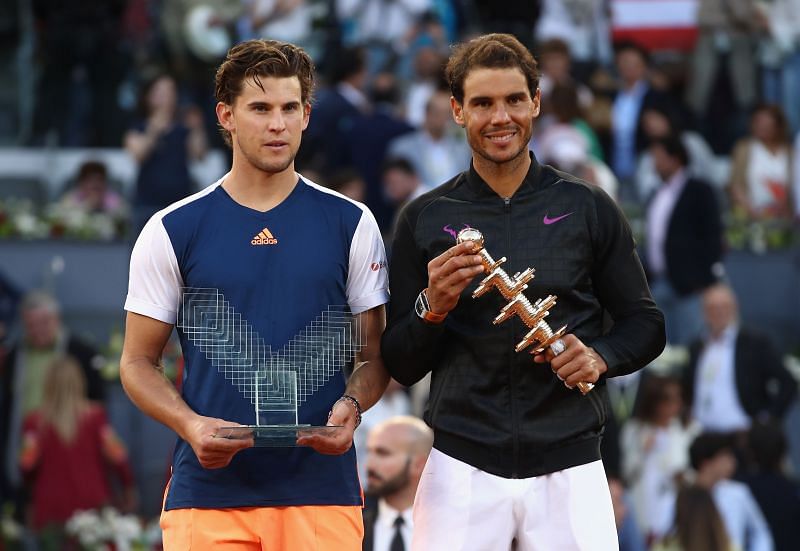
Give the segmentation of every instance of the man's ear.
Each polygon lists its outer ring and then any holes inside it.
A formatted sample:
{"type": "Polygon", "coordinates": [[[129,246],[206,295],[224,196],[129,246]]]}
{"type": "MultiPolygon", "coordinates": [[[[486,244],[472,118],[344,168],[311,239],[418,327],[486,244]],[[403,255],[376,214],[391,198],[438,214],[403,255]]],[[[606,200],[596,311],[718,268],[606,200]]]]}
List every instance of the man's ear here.
{"type": "Polygon", "coordinates": [[[459,102],[455,98],[451,96],[450,100],[451,104],[452,113],[454,121],[460,126],[463,127],[465,126],[463,115],[463,108],[459,102]]]}
{"type": "Polygon", "coordinates": [[[308,126],[312,109],[312,106],[310,102],[306,102],[304,105],[304,114],[303,121],[302,130],[305,130],[308,126]]]}
{"type": "Polygon", "coordinates": [[[229,132],[235,131],[235,124],[233,120],[233,111],[231,106],[222,102],[218,102],[215,109],[219,123],[223,128],[229,132]]]}

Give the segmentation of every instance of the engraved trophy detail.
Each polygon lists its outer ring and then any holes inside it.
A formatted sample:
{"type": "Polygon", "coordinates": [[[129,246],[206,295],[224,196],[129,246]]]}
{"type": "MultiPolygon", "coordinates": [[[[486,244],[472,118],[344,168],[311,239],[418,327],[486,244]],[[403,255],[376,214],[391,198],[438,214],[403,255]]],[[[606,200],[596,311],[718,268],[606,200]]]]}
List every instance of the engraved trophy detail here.
{"type": "MultiPolygon", "coordinates": [[[[532,304],[522,292],[528,287],[527,283],[534,278],[534,268],[529,268],[511,277],[500,267],[506,260],[504,256],[496,262],[484,247],[484,237],[478,229],[468,227],[461,230],[457,236],[457,242],[472,241],[480,249],[474,253],[480,256],[484,271],[487,275],[479,284],[471,297],[478,298],[493,288],[497,289],[508,302],[492,322],[496,325],[516,315],[531,329],[516,346],[515,350],[519,352],[531,346],[533,354],[543,353],[548,347],[557,356],[566,349],[561,338],[566,330],[566,325],[554,331],[545,320],[550,310],[556,303],[556,297],[551,295],[532,304]]],[[[593,389],[594,384],[580,381],[577,386],[581,393],[585,395],[593,389]]]]}
{"type": "Polygon", "coordinates": [[[315,426],[299,423],[298,408],[333,377],[343,372],[363,346],[360,325],[347,306],[330,306],[278,351],[273,351],[247,320],[231,306],[222,293],[212,288],[184,288],[177,323],[188,340],[202,351],[211,364],[252,404],[255,425],[222,427],[216,436],[223,438],[253,438],[256,447],[294,447],[298,436],[314,433],[330,434],[341,427],[329,426],[315,426]]]}

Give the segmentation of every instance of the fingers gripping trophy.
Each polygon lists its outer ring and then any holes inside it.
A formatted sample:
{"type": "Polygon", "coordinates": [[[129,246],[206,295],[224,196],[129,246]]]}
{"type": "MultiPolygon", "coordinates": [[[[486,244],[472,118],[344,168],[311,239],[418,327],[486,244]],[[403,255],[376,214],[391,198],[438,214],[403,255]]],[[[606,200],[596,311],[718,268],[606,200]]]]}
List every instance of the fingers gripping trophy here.
{"type": "MultiPolygon", "coordinates": [[[[478,298],[493,288],[497,289],[508,302],[492,322],[496,325],[516,315],[531,329],[516,346],[515,350],[519,352],[533,345],[531,353],[538,354],[548,349],[556,356],[564,352],[566,348],[562,338],[566,331],[566,325],[554,331],[545,320],[550,310],[556,303],[556,297],[551,295],[532,304],[522,292],[528,287],[527,283],[534,278],[534,268],[529,268],[511,277],[500,267],[506,260],[505,256],[495,261],[484,247],[484,238],[481,232],[474,228],[465,228],[457,234],[457,242],[473,241],[477,248],[475,254],[479,255],[486,276],[480,283],[472,295],[473,298],[478,298]]],[[[594,385],[588,382],[578,382],[577,387],[584,396],[593,389],[594,385]]]]}

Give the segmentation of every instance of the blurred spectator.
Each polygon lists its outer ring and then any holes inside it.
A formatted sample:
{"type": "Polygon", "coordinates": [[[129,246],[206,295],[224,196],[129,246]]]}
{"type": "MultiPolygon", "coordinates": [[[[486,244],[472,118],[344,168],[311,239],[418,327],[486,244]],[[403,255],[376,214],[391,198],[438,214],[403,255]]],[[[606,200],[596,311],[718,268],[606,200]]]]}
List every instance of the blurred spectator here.
{"type": "Polygon", "coordinates": [[[579,132],[585,141],[586,154],[601,162],[604,158],[602,148],[596,134],[586,121],[584,117],[585,106],[579,100],[579,88],[569,82],[564,83],[555,83],[551,88],[547,100],[542,99],[543,108],[547,105],[548,119],[544,125],[539,139],[544,142],[553,125],[557,128],[552,130],[556,136],[559,125],[573,128],[579,132]]]}
{"type": "Polygon", "coordinates": [[[0,371],[2,371],[7,351],[6,347],[8,345],[18,318],[18,304],[20,300],[20,292],[0,270],[0,371]]]}
{"type": "MultiPolygon", "coordinates": [[[[120,41],[122,17],[126,4],[125,0],[34,0],[32,4],[37,30],[37,57],[41,65],[37,73],[41,75],[35,101],[34,140],[39,143],[49,140],[51,131],[57,144],[63,147],[116,146],[123,132],[122,111],[117,102],[117,92],[128,65],[127,58],[120,41]]],[[[28,66],[25,70],[37,70],[28,66]]]]}
{"type": "Polygon", "coordinates": [[[783,468],[783,463],[786,458],[787,442],[780,424],[773,422],[755,422],[748,433],[748,456],[751,463],[744,480],[758,503],[770,528],[777,551],[789,551],[797,546],[797,523],[800,518],[800,484],[786,475],[783,468]]]}
{"type": "Polygon", "coordinates": [[[127,206],[123,197],[116,191],[110,187],[108,179],[108,172],[105,164],[98,161],[87,161],[80,166],[74,185],[62,196],[61,201],[66,207],[78,209],[88,213],[105,213],[116,216],[124,216],[127,212],[127,206]]]}
{"type": "Polygon", "coordinates": [[[463,134],[453,121],[450,100],[450,92],[438,89],[429,99],[426,106],[425,119],[421,129],[396,138],[389,144],[388,155],[397,158],[404,158],[412,163],[426,190],[433,189],[469,167],[471,155],[463,134]]]}
{"type": "Polygon", "coordinates": [[[681,415],[683,410],[680,384],[677,379],[655,375],[648,378],[642,383],[640,409],[621,429],[622,473],[628,484],[640,529],[649,542],[659,540],[667,534],[673,522],[673,509],[679,481],[688,467],[688,448],[698,431],[698,426],[684,426],[681,415]]]}
{"type": "MultiPolygon", "coordinates": [[[[629,187],[629,180],[634,176],[637,151],[639,120],[642,109],[657,99],[661,94],[652,89],[647,79],[648,65],[648,54],[640,47],[633,43],[627,42],[617,46],[615,59],[619,82],[619,89],[613,102],[611,118],[611,146],[610,165],[625,188],[629,187]]],[[[623,198],[627,199],[626,194],[631,194],[632,190],[623,189],[623,198]]]]}
{"type": "Polygon", "coordinates": [[[410,161],[405,158],[389,158],[384,163],[382,167],[382,181],[384,194],[396,212],[407,202],[427,191],[410,161]]]}
{"type": "Polygon", "coordinates": [[[421,419],[408,416],[392,417],[370,430],[367,446],[367,494],[378,498],[377,507],[364,509],[364,527],[365,531],[362,549],[366,551],[392,551],[410,549],[414,523],[412,516],[412,506],[419,481],[433,443],[433,432],[421,419]]]}
{"type": "Polygon", "coordinates": [[[242,0],[246,10],[238,25],[239,35],[239,40],[246,40],[254,38],[262,38],[289,42],[305,48],[308,44],[312,25],[312,11],[311,6],[307,0],[242,0]]]}
{"type": "Polygon", "coordinates": [[[792,156],[792,161],[791,161],[793,169],[792,193],[794,198],[794,214],[796,219],[800,217],[800,132],[798,132],[795,138],[792,156]]]}
{"type": "Polygon", "coordinates": [[[716,153],[726,153],[735,139],[742,134],[742,117],[753,105],[756,99],[755,34],[765,24],[755,0],[699,0],[697,18],[699,33],[692,59],[692,65],[686,93],[686,101],[695,116],[702,125],[703,131],[716,153]]]}
{"type": "Polygon", "coordinates": [[[630,503],[629,497],[621,480],[614,476],[609,476],[608,481],[619,541],[619,551],[645,551],[646,548],[644,539],[638,527],[636,520],[636,513],[630,503]]]}
{"type": "Polygon", "coordinates": [[[577,78],[586,79],[597,65],[609,66],[612,61],[611,35],[608,3],[594,0],[542,0],[542,12],[536,27],[536,36],[539,41],[560,40],[566,43],[576,63],[577,78]]]}
{"type": "Polygon", "coordinates": [[[678,494],[675,506],[675,520],[673,528],[669,536],[654,546],[652,551],[744,551],[734,545],[728,534],[724,523],[711,494],[707,489],[697,485],[683,486],[678,494]]]}
{"type": "Polygon", "coordinates": [[[333,61],[330,87],[320,91],[313,106],[314,114],[303,134],[303,142],[298,154],[298,170],[308,166],[322,172],[338,169],[352,164],[348,151],[346,136],[360,116],[369,112],[371,108],[370,102],[366,94],[366,81],[367,77],[365,53],[364,48],[356,47],[343,49],[333,61]]]}
{"type": "Polygon", "coordinates": [[[25,295],[20,305],[23,333],[20,340],[10,349],[4,370],[0,374],[0,447],[3,451],[0,461],[3,499],[17,499],[20,482],[20,475],[17,464],[22,424],[25,417],[42,406],[46,370],[55,358],[67,353],[77,360],[85,375],[89,399],[102,401],[106,395],[100,371],[105,361],[92,346],[69,334],[68,330],[62,325],[58,303],[49,295],[39,290],[25,295]]]}
{"type": "Polygon", "coordinates": [[[140,118],[126,134],[124,142],[125,148],[139,165],[134,200],[134,215],[132,235],[137,235],[148,219],[157,211],[195,192],[189,169],[189,161],[201,159],[206,154],[207,140],[200,111],[193,107],[187,109],[182,119],[179,107],[176,80],[171,76],[162,74],[149,81],[141,91],[139,104],[140,118]]]}
{"type": "Polygon", "coordinates": [[[406,80],[404,88],[404,105],[406,121],[413,126],[418,128],[424,125],[429,100],[438,89],[448,89],[443,81],[443,68],[446,57],[431,46],[422,46],[415,51],[412,64],[412,73],[406,80]]]}
{"type": "Polygon", "coordinates": [[[411,406],[407,388],[391,378],[389,383],[383,395],[375,405],[363,414],[362,422],[354,433],[353,447],[355,447],[358,460],[359,477],[363,486],[367,481],[367,441],[369,435],[374,428],[392,418],[411,414],[411,406]]]}
{"type": "Polygon", "coordinates": [[[431,8],[431,0],[335,0],[336,13],[350,31],[345,37],[347,42],[366,46],[369,74],[375,74],[381,71],[392,69],[399,53],[407,47],[406,41],[418,18],[431,8]]]}
{"type": "Polygon", "coordinates": [[[43,398],[40,407],[28,414],[23,422],[23,441],[20,456],[20,466],[30,490],[30,527],[44,538],[55,542],[64,537],[64,525],[74,513],[81,510],[98,509],[107,505],[117,505],[125,512],[131,512],[135,506],[135,495],[132,474],[125,448],[109,424],[103,406],[87,401],[85,375],[76,360],[68,356],[59,356],[50,363],[43,381],[43,398]],[[115,473],[125,494],[116,504],[112,499],[112,486],[106,476],[109,468],[115,473]]]}
{"type": "Polygon", "coordinates": [[[575,80],[571,73],[571,59],[568,45],[561,39],[551,39],[539,45],[539,63],[540,75],[539,88],[541,92],[541,106],[542,110],[537,127],[547,123],[546,119],[552,112],[554,107],[551,103],[553,88],[560,86],[575,92],[579,112],[589,109],[593,102],[593,95],[588,86],[575,80]]]}
{"type": "Polygon", "coordinates": [[[756,220],[765,219],[784,219],[791,218],[793,205],[791,183],[792,173],[791,166],[792,156],[791,143],[785,118],[780,108],[774,105],[760,105],[753,111],[750,121],[750,135],[738,141],[732,153],[730,191],[733,203],[743,210],[748,219],[756,220]]]}
{"type": "Polygon", "coordinates": [[[773,0],[765,6],[769,36],[761,38],[761,61],[763,65],[763,97],[765,101],[780,105],[787,117],[792,132],[800,132],[800,102],[796,99],[800,98],[800,0],[773,0]]]}
{"type": "Polygon", "coordinates": [[[713,189],[704,181],[690,176],[688,172],[688,153],[679,138],[671,136],[652,141],[649,150],[661,182],[647,209],[646,244],[645,262],[654,299],[665,315],[668,342],[679,345],[687,345],[700,336],[702,329],[700,292],[722,276],[722,247],[723,243],[721,214],[713,189]]]}
{"type": "Polygon", "coordinates": [[[703,295],[703,309],[708,335],[706,341],[696,341],[691,345],[689,364],[683,378],[684,391],[692,416],[705,430],[729,433],[747,431],[755,420],[767,418],[782,419],[797,392],[797,383],[785,368],[773,345],[766,336],[740,325],[736,298],[730,286],[720,283],[709,288],[703,295]]]}
{"type": "Polygon", "coordinates": [[[351,199],[360,202],[364,202],[365,197],[366,185],[358,172],[351,168],[344,168],[337,171],[330,176],[326,183],[327,187],[342,194],[351,199]]]}
{"type": "MultiPolygon", "coordinates": [[[[686,130],[676,110],[666,104],[662,105],[654,103],[642,109],[640,120],[640,133],[644,140],[645,147],[654,139],[665,138],[671,135],[679,137],[687,151],[689,160],[687,171],[690,176],[708,182],[716,189],[722,186],[722,182],[718,181],[714,154],[707,142],[698,132],[686,130]]],[[[660,184],[660,178],[655,168],[652,154],[644,148],[639,156],[634,180],[638,202],[642,204],[647,203],[660,184]]]]}
{"type": "Polygon", "coordinates": [[[689,448],[690,461],[696,475],[696,484],[711,493],[713,500],[725,526],[726,531],[734,549],[742,551],[772,551],[773,543],[769,528],[758,505],[746,485],[730,479],[736,468],[736,460],[733,450],[732,440],[726,436],[716,433],[703,433],[696,438],[689,448]]]}
{"type": "Polygon", "coordinates": [[[536,27],[541,11],[542,0],[507,0],[500,2],[493,0],[472,0],[474,5],[478,19],[474,22],[484,33],[507,33],[512,34],[521,42],[530,49],[534,40],[533,32],[536,27]]]}
{"type": "Polygon", "coordinates": [[[392,73],[380,73],[373,81],[370,93],[370,97],[373,107],[369,112],[355,117],[352,126],[344,133],[343,140],[344,155],[351,160],[353,166],[363,178],[366,185],[366,204],[372,211],[381,229],[385,230],[391,222],[393,213],[390,205],[386,202],[382,192],[381,177],[381,167],[390,143],[399,136],[412,131],[411,127],[397,115],[396,101],[398,96],[397,81],[392,73]]]}

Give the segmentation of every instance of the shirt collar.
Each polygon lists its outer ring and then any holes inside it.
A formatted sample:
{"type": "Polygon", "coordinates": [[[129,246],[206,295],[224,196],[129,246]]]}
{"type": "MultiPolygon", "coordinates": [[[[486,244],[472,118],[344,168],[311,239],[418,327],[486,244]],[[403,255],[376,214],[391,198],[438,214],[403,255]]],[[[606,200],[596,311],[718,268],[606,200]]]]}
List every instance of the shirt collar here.
{"type": "MultiPolygon", "coordinates": [[[[529,169],[520,186],[514,194],[532,192],[542,186],[541,171],[541,166],[533,153],[529,151],[531,162],[529,169]]],[[[470,162],[470,167],[466,178],[468,186],[471,190],[480,196],[500,197],[485,181],[476,171],[472,162],[470,162]]]]}
{"type": "Polygon", "coordinates": [[[378,502],[378,509],[377,522],[389,528],[394,528],[394,523],[398,515],[402,516],[404,521],[404,526],[411,527],[413,526],[412,506],[402,511],[399,511],[390,506],[382,497],[378,502]]]}

